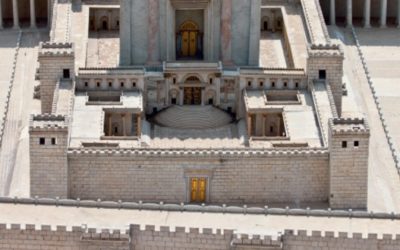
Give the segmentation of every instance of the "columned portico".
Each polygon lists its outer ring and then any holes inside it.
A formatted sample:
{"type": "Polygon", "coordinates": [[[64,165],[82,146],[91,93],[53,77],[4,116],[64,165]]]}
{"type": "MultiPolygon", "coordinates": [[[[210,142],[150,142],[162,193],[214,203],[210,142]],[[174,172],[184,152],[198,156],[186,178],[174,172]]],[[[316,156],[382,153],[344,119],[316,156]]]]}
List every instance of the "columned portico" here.
{"type": "Polygon", "coordinates": [[[330,25],[336,25],[336,9],[335,11],[336,5],[335,0],[330,0],[330,25]]]}
{"type": "Polygon", "coordinates": [[[371,0],[365,0],[364,7],[364,26],[365,28],[369,28],[371,27],[370,25],[371,9],[371,0]]]}
{"type": "Polygon", "coordinates": [[[387,17],[387,0],[381,0],[381,9],[380,26],[382,27],[386,27],[387,17]]]}
{"type": "Polygon", "coordinates": [[[352,23],[353,15],[352,11],[353,7],[352,4],[353,6],[352,0],[347,0],[347,14],[346,19],[347,27],[349,27],[353,26],[353,21],[352,23]]]}
{"type": "Polygon", "coordinates": [[[36,28],[36,15],[35,6],[35,2],[34,0],[30,0],[30,27],[32,28],[36,28]]]}
{"type": "Polygon", "coordinates": [[[13,27],[14,29],[18,29],[19,27],[19,22],[18,5],[18,1],[16,0],[12,0],[13,14],[13,27]]]}

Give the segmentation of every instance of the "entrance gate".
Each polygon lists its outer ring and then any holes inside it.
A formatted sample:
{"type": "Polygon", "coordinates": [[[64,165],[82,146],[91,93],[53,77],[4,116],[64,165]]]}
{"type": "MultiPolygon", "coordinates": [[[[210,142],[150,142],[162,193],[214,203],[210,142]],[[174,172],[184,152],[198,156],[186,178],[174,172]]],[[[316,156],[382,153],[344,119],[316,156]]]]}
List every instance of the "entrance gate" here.
{"type": "Polygon", "coordinates": [[[207,178],[199,178],[195,177],[197,178],[190,178],[190,183],[191,191],[190,198],[190,202],[200,203],[202,202],[206,202],[206,194],[207,182],[207,178]]]}

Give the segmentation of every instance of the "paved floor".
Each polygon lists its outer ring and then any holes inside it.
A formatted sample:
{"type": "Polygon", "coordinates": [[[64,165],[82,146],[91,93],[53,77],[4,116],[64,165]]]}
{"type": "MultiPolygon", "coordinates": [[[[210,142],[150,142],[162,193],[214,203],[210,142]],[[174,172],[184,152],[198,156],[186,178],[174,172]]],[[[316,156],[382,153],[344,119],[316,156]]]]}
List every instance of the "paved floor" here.
{"type": "MultiPolygon", "coordinates": [[[[345,53],[344,69],[345,73],[344,80],[349,91],[349,96],[343,98],[343,115],[350,116],[357,116],[361,114],[367,117],[371,130],[369,158],[369,187],[368,206],[370,210],[391,212],[392,211],[400,212],[400,180],[392,158],[389,146],[386,141],[384,132],[372,94],[369,88],[365,74],[352,36],[350,30],[342,28],[334,28],[330,27],[330,32],[335,42],[339,42],[344,45],[345,53]]],[[[382,42],[386,41],[381,36],[382,42]]]]}
{"type": "Polygon", "coordinates": [[[400,121],[400,68],[400,37],[399,30],[396,28],[386,29],[374,28],[372,29],[357,29],[357,32],[363,53],[373,81],[380,102],[382,107],[384,117],[388,125],[389,134],[394,140],[394,144],[397,151],[398,157],[400,160],[400,131],[399,127],[400,121]]]}
{"type": "Polygon", "coordinates": [[[287,68],[288,65],[287,60],[287,56],[285,55],[284,38],[282,32],[277,31],[275,32],[264,31],[261,33],[260,48],[260,63],[262,67],[269,68],[287,68]]]}
{"type": "Polygon", "coordinates": [[[53,229],[57,225],[66,225],[69,229],[73,226],[81,226],[85,225],[92,228],[123,229],[127,229],[129,224],[154,225],[158,228],[162,226],[176,227],[174,226],[221,229],[234,229],[238,233],[270,235],[276,235],[286,229],[296,229],[329,231],[340,232],[346,232],[351,233],[356,232],[363,233],[364,237],[368,233],[378,233],[380,236],[382,233],[395,234],[400,232],[400,225],[399,221],[372,219],[340,218],[290,216],[229,214],[211,213],[171,212],[105,209],[64,207],[0,204],[0,222],[23,224],[52,225],[53,229]]]}
{"type": "Polygon", "coordinates": [[[97,32],[90,32],[89,35],[87,51],[87,67],[114,67],[118,65],[119,55],[119,31],[99,31],[97,32]]]}
{"type": "Polygon", "coordinates": [[[0,153],[0,195],[12,195],[25,196],[29,194],[29,139],[28,135],[29,119],[31,113],[40,113],[40,102],[33,99],[33,91],[34,85],[38,83],[34,80],[35,72],[37,65],[37,50],[39,42],[47,39],[46,32],[34,32],[24,31],[21,40],[20,50],[18,54],[15,80],[12,89],[9,106],[9,111],[5,125],[3,141],[0,153]]]}

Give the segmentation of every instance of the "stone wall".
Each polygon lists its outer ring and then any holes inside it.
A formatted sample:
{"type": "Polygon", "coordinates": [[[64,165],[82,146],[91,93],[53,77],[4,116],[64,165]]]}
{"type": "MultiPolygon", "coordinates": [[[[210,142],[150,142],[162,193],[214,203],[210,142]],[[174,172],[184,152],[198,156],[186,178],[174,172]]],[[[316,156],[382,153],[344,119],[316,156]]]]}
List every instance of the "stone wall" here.
{"type": "Polygon", "coordinates": [[[16,249],[44,249],[75,250],[84,249],[93,250],[97,249],[120,250],[128,250],[133,249],[137,250],[154,249],[174,250],[197,249],[242,250],[277,250],[281,249],[288,250],[317,250],[321,249],[334,250],[351,250],[355,249],[382,250],[395,250],[400,248],[400,238],[393,239],[393,235],[385,235],[370,234],[366,237],[359,233],[349,234],[345,232],[338,233],[317,231],[309,232],[302,230],[296,232],[292,230],[285,230],[283,234],[273,236],[263,235],[234,234],[234,230],[188,228],[180,227],[173,228],[161,226],[158,230],[153,226],[146,226],[142,228],[138,225],[130,225],[129,229],[124,232],[115,230],[75,227],[71,229],[61,226],[54,228],[50,226],[43,226],[39,228],[34,225],[0,224],[0,250],[16,249]]]}
{"type": "Polygon", "coordinates": [[[207,203],[226,203],[265,204],[273,202],[292,202],[315,201],[322,202],[328,200],[328,152],[322,151],[297,153],[293,152],[276,152],[252,153],[230,156],[229,153],[212,156],[202,156],[196,153],[192,156],[168,156],[168,153],[162,155],[149,152],[144,155],[136,155],[134,151],[108,152],[69,152],[68,159],[70,187],[70,198],[114,200],[170,202],[176,203],[189,201],[189,177],[206,177],[209,181],[207,197],[207,203]]]}

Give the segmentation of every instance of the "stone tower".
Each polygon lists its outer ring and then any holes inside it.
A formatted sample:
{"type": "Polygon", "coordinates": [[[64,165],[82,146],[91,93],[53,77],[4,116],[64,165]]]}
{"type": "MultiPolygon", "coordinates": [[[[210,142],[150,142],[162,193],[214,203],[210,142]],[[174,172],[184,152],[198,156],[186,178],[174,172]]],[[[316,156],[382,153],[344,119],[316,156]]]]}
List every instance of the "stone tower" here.
{"type": "Polygon", "coordinates": [[[330,185],[329,183],[330,197],[329,201],[332,208],[344,208],[367,209],[368,181],[368,169],[369,141],[370,133],[368,123],[363,119],[342,119],[336,118],[330,120],[329,129],[329,149],[330,153],[329,168],[330,185]]]}
{"type": "Polygon", "coordinates": [[[62,79],[74,79],[74,54],[73,47],[72,43],[41,43],[40,45],[38,59],[40,64],[39,69],[40,90],[41,100],[41,109],[42,113],[51,113],[52,109],[53,101],[54,91],[58,82],[62,79]]]}
{"type": "Polygon", "coordinates": [[[56,197],[67,198],[68,194],[68,169],[67,157],[68,135],[68,120],[65,116],[44,114],[45,115],[36,115],[31,117],[30,130],[29,129],[30,139],[30,188],[31,196],[47,197],[52,198],[56,197]]]}
{"type": "Polygon", "coordinates": [[[309,81],[316,81],[314,80],[324,81],[331,89],[333,96],[338,115],[341,116],[342,104],[342,93],[343,95],[342,85],[343,67],[344,53],[339,45],[312,45],[308,47],[308,53],[309,57],[307,61],[307,70],[309,78],[309,81]]]}

